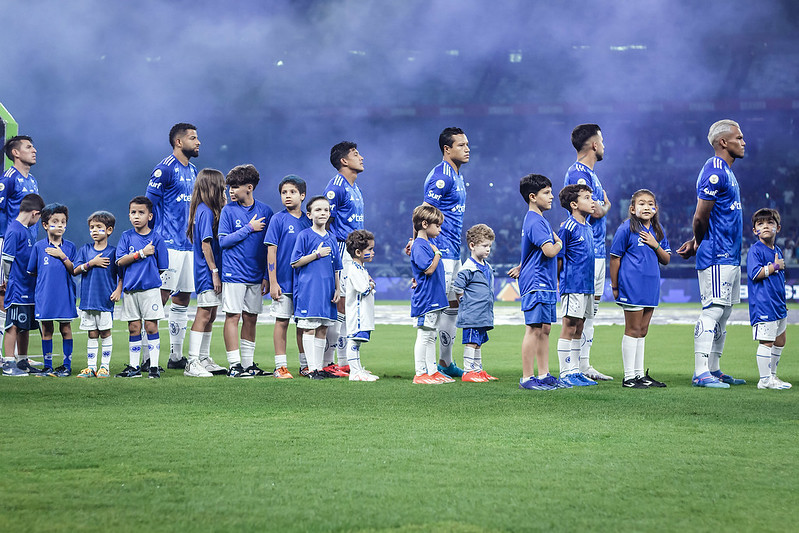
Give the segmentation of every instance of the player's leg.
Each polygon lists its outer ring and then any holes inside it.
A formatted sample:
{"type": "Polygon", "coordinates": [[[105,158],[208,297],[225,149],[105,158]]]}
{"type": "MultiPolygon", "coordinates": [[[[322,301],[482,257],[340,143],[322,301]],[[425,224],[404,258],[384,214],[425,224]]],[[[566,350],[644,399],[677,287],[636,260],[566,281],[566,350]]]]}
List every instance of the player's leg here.
{"type": "Polygon", "coordinates": [[[649,375],[649,369],[644,365],[645,353],[645,341],[651,319],[654,311],[654,307],[644,307],[642,313],[641,320],[638,333],[635,364],[636,375],[640,375],[643,382],[649,387],[665,388],[666,384],[655,379],[649,375]]]}
{"type": "Polygon", "coordinates": [[[445,279],[447,296],[449,307],[443,310],[438,320],[439,354],[438,371],[453,378],[462,377],[464,371],[453,362],[452,352],[457,332],[456,325],[459,303],[454,287],[454,283],[461,266],[460,261],[451,259],[441,259],[445,272],[445,279]]]}
{"type": "Polygon", "coordinates": [[[102,328],[107,327],[103,324],[108,323],[108,329],[99,329],[101,356],[100,367],[97,372],[97,378],[107,378],[110,374],[110,364],[113,348],[113,338],[111,329],[113,320],[111,312],[107,312],[104,319],[105,322],[101,321],[100,326],[102,328]]]}
{"type": "Polygon", "coordinates": [[[198,304],[194,321],[189,332],[188,360],[183,374],[188,377],[209,377],[213,375],[205,367],[200,360],[200,356],[203,342],[206,331],[212,323],[212,311],[215,315],[216,306],[212,307],[202,306],[200,302],[202,295],[198,295],[198,304]]]}
{"type": "MultiPolygon", "coordinates": [[[[333,326],[337,333],[335,348],[336,349],[337,361],[336,370],[343,375],[347,375],[350,370],[347,363],[348,356],[347,341],[346,304],[345,298],[346,294],[346,280],[342,279],[340,285],[340,298],[337,304],[337,323],[333,326]]],[[[352,263],[352,256],[347,252],[345,242],[338,242],[339,250],[343,268],[346,271],[348,264],[352,263]]],[[[328,333],[328,340],[332,335],[328,333]]]]}
{"type": "MultiPolygon", "coordinates": [[[[303,326],[303,341],[304,351],[306,355],[308,366],[308,377],[312,379],[319,379],[318,371],[322,369],[321,361],[317,361],[315,345],[316,332],[314,327],[310,323],[303,326]]],[[[307,323],[311,321],[303,321],[307,323]]]]}
{"type": "MultiPolygon", "coordinates": [[[[88,331],[87,346],[87,367],[80,372],[77,377],[82,378],[87,378],[96,377],[97,371],[97,359],[99,348],[99,340],[100,332],[95,327],[95,329],[88,331]]],[[[84,329],[84,321],[82,317],[81,324],[81,329],[84,329]]]]}
{"type": "Polygon", "coordinates": [[[585,323],[581,337],[581,347],[579,361],[579,371],[591,380],[612,381],[613,377],[600,372],[591,365],[590,358],[591,351],[594,338],[594,327],[595,317],[598,311],[600,301],[605,289],[606,275],[606,258],[595,258],[594,296],[593,306],[586,315],[585,323]]]}
{"type": "Polygon", "coordinates": [[[63,321],[59,323],[59,329],[62,339],[62,349],[63,361],[62,365],[55,370],[56,376],[61,377],[71,376],[73,347],[73,339],[71,325],[71,321],[63,321]]]}
{"type": "Polygon", "coordinates": [[[290,378],[291,376],[287,368],[287,339],[289,324],[289,318],[276,318],[273,331],[273,344],[275,352],[275,377],[282,378],[290,378]]]}
{"type": "Polygon", "coordinates": [[[298,349],[298,358],[300,367],[299,371],[299,375],[307,377],[308,371],[308,364],[305,347],[303,342],[303,338],[304,330],[295,323],[296,334],[296,338],[298,349]]]}
{"type": "Polygon", "coordinates": [[[713,265],[705,269],[697,271],[702,306],[702,310],[696,324],[694,334],[695,371],[692,380],[693,386],[713,388],[729,388],[728,384],[722,382],[710,373],[709,358],[724,310],[731,304],[729,296],[729,288],[724,292],[720,265],[713,265]]]}
{"type": "Polygon", "coordinates": [[[42,373],[51,373],[53,370],[53,345],[54,323],[52,320],[41,320],[41,341],[44,365],[42,369],[42,373]]]}
{"type": "Polygon", "coordinates": [[[771,362],[770,366],[772,379],[773,383],[774,383],[782,388],[790,388],[792,387],[791,383],[783,381],[777,377],[777,369],[782,351],[784,348],[786,341],[787,317],[778,321],[777,330],[778,334],[772,347],[771,356],[771,362]]]}
{"type": "MultiPolygon", "coordinates": [[[[141,377],[140,366],[140,357],[142,346],[142,323],[140,318],[134,318],[128,321],[129,341],[128,345],[129,349],[129,362],[122,372],[115,375],[115,377],[126,378],[134,378],[141,377]]],[[[123,313],[128,319],[132,317],[125,308],[125,304],[129,306],[128,301],[135,296],[129,293],[123,299],[123,313]]]]}

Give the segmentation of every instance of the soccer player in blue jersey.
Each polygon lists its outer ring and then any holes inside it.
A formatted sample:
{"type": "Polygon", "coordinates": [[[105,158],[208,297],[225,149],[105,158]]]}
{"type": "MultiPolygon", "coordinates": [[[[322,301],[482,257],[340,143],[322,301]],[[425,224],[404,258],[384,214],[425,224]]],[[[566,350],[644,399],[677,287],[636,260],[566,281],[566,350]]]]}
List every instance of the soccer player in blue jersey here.
{"type": "Polygon", "coordinates": [[[197,311],[189,336],[188,361],[183,375],[190,377],[209,377],[213,375],[227,374],[227,370],[214,362],[210,355],[210,348],[213,324],[216,318],[218,307],[222,304],[221,259],[221,250],[218,237],[218,228],[221,211],[225,203],[225,178],[220,171],[213,169],[203,169],[198,174],[192,195],[189,218],[192,222],[187,229],[187,237],[193,245],[193,276],[197,298],[197,311]]]}
{"type": "Polygon", "coordinates": [[[324,228],[330,217],[330,208],[326,196],[314,196],[306,203],[306,210],[312,222],[312,226],[301,231],[298,235],[291,256],[291,265],[295,270],[293,287],[294,293],[294,314],[297,319],[297,327],[303,330],[303,342],[309,370],[309,378],[316,380],[332,377],[341,377],[323,368],[327,329],[336,322],[337,314],[336,305],[340,298],[340,273],[342,265],[335,237],[324,228]]]}
{"type": "Polygon", "coordinates": [[[664,387],[667,385],[650,377],[648,369],[644,372],[645,339],[654,309],[659,304],[660,280],[660,265],[667,265],[670,261],[670,245],[659,222],[658,207],[654,193],[646,189],[640,189],[633,194],[630,203],[628,220],[622,223],[615,233],[610,250],[610,277],[614,298],[624,311],[625,331],[621,345],[624,372],[623,387],[640,389],[654,387],[664,387]]]}
{"type": "Polygon", "coordinates": [[[123,320],[128,321],[129,337],[129,364],[115,377],[128,378],[137,378],[142,376],[139,364],[141,348],[142,321],[148,338],[147,342],[151,360],[148,370],[148,378],[160,378],[159,362],[160,344],[158,321],[164,318],[163,306],[160,295],[161,275],[168,267],[168,252],[162,237],[148,226],[153,216],[151,200],[145,196],[136,196],[129,203],[129,217],[133,228],[124,232],[118,243],[116,253],[116,262],[123,280],[122,312],[123,320]]]}
{"type": "MultiPolygon", "coordinates": [[[[293,378],[287,367],[287,340],[289,321],[294,315],[293,283],[294,269],[291,265],[291,256],[299,232],[311,226],[311,219],[302,211],[302,203],[306,194],[306,182],[297,175],[288,175],[282,179],[279,185],[279,193],[285,209],[274,215],[270,221],[264,240],[267,247],[267,267],[272,304],[269,311],[275,319],[275,325],[273,333],[273,341],[275,352],[275,377],[281,379],[289,379],[293,378]]],[[[299,352],[300,374],[307,377],[308,369],[303,342],[302,328],[296,328],[296,339],[299,352]]]]}
{"type": "Polygon", "coordinates": [[[563,246],[557,257],[561,305],[562,327],[557,346],[559,360],[560,380],[568,386],[584,386],[597,385],[596,381],[588,378],[580,371],[579,364],[582,334],[585,322],[588,318],[593,316],[595,267],[594,254],[593,231],[587,220],[594,208],[591,188],[585,184],[566,185],[559,193],[560,205],[571,214],[557,232],[563,246]]]}
{"type": "Polygon", "coordinates": [[[152,172],[145,195],[153,202],[153,218],[151,226],[164,241],[169,251],[169,268],[162,275],[161,297],[163,306],[172,295],[172,303],[169,312],[170,352],[167,368],[184,369],[188,360],[182,354],[188,318],[187,313],[191,294],[194,289],[192,244],[187,237],[186,231],[190,222],[189,215],[191,197],[198,169],[189,160],[198,157],[200,144],[196,126],[186,123],[177,123],[169,131],[169,141],[174,151],[159,163],[152,172]]]}
{"type": "Polygon", "coordinates": [[[445,218],[441,210],[433,206],[424,204],[415,208],[412,215],[413,227],[415,233],[410,252],[412,272],[416,282],[411,301],[411,312],[417,332],[414,350],[415,369],[414,384],[437,384],[454,382],[453,378],[440,372],[436,359],[436,339],[438,323],[441,319],[443,311],[448,305],[446,290],[445,274],[442,262],[442,253],[432,241],[436,237],[441,233],[442,224],[445,218]]]}
{"type": "Polygon", "coordinates": [[[0,288],[5,290],[5,321],[4,352],[6,356],[3,366],[3,376],[26,376],[30,374],[37,374],[42,371],[31,366],[27,358],[29,335],[29,330],[38,329],[38,324],[34,316],[34,298],[35,280],[27,273],[27,266],[34,243],[30,228],[38,223],[45,203],[39,195],[31,193],[23,197],[19,207],[19,213],[9,224],[6,231],[2,248],[2,282],[0,288]]]}
{"type": "Polygon", "coordinates": [[[228,376],[236,378],[248,378],[272,375],[260,369],[254,362],[256,323],[258,315],[263,310],[263,295],[269,292],[268,281],[265,277],[267,256],[266,247],[263,243],[267,227],[273,214],[272,209],[252,196],[261,178],[255,166],[247,164],[234,167],[227,175],[226,180],[231,200],[221,211],[218,232],[222,255],[223,310],[226,315],[224,327],[224,338],[229,365],[228,376]],[[238,332],[238,325],[240,318],[242,322],[240,343],[238,332]]]}
{"type": "Polygon", "coordinates": [[[745,157],[745,143],[739,123],[728,119],[715,122],[709,129],[708,140],[716,154],[706,161],[697,178],[697,204],[692,223],[694,238],[682,244],[676,252],[686,260],[696,254],[696,268],[698,273],[702,310],[695,329],[695,369],[692,384],[699,387],[722,388],[746,383],[744,379],[737,379],[721,372],[720,361],[726,337],[726,324],[734,304],[740,302],[740,269],[743,225],[740,189],[731,167],[735,160],[745,157]]]}
{"type": "MultiPolygon", "coordinates": [[[[356,143],[349,141],[342,141],[331,148],[330,161],[337,172],[323,191],[330,204],[330,229],[337,242],[338,250],[343,266],[353,261],[345,247],[346,238],[352,231],[364,228],[364,203],[362,194],[356,182],[359,175],[364,170],[363,157],[357,149],[356,143]]],[[[330,326],[327,331],[327,348],[325,352],[325,371],[343,377],[349,373],[346,363],[346,287],[341,286],[341,297],[337,305],[337,323],[330,326]],[[333,352],[337,349],[339,365],[333,364],[333,352]]]]}
{"type": "Polygon", "coordinates": [[[781,249],[775,244],[776,236],[780,229],[780,215],[775,209],[762,208],[752,216],[753,231],[758,240],[750,247],[747,258],[749,310],[754,339],[759,342],[756,358],[760,378],[757,385],[758,389],[775,389],[782,390],[791,388],[791,384],[782,380],[777,377],[777,367],[786,342],[787,316],[784,263],[784,257],[781,249]]]}
{"type": "Polygon", "coordinates": [[[607,194],[594,170],[595,164],[604,159],[604,140],[599,126],[595,124],[582,124],[575,127],[571,135],[571,142],[577,152],[577,161],[568,168],[564,181],[564,186],[575,184],[583,184],[591,186],[594,209],[588,220],[593,230],[595,259],[594,278],[594,294],[593,311],[590,317],[586,318],[583,330],[579,367],[583,374],[593,380],[613,380],[613,378],[598,371],[590,364],[590,354],[594,333],[594,320],[605,285],[606,257],[606,221],[604,217],[612,207],[607,194]]]}
{"type": "Polygon", "coordinates": [[[80,329],[88,332],[87,349],[87,367],[80,372],[78,378],[108,378],[113,347],[112,327],[115,302],[120,300],[122,289],[122,281],[119,277],[116,262],[116,248],[108,243],[108,238],[113,232],[116,220],[112,213],[105,211],[96,211],[89,216],[88,223],[90,233],[93,243],[86,244],[79,250],[74,261],[74,275],[81,275],[80,308],[81,321],[80,329]],[[101,360],[99,370],[97,366],[97,357],[100,344],[102,345],[101,360]]]}
{"type": "Polygon", "coordinates": [[[549,336],[551,324],[557,321],[557,254],[562,248],[562,240],[553,232],[549,223],[543,216],[543,211],[551,209],[553,197],[551,181],[543,175],[530,174],[520,179],[520,193],[529,207],[522,226],[521,264],[518,270],[518,282],[522,301],[521,305],[526,326],[522,346],[523,375],[520,381],[520,388],[531,390],[553,390],[559,387],[557,381],[549,372],[549,336]],[[539,375],[534,374],[536,363],[539,375]]]}
{"type": "Polygon", "coordinates": [[[47,236],[35,244],[31,252],[27,267],[28,273],[36,278],[35,287],[35,317],[41,324],[41,334],[44,363],[41,375],[60,377],[71,376],[71,362],[73,347],[71,320],[77,318],[76,305],[76,287],[72,276],[77,250],[73,243],[62,238],[68,222],[68,207],[55,203],[46,205],[41,214],[41,221],[47,236]],[[58,322],[62,341],[63,365],[53,369],[53,344],[54,322],[58,322]]]}
{"type": "Polygon", "coordinates": [[[443,161],[430,171],[424,182],[424,204],[436,207],[443,212],[445,217],[441,227],[441,233],[430,241],[436,245],[442,255],[442,263],[445,273],[447,296],[450,306],[444,310],[437,324],[440,348],[439,359],[439,371],[451,377],[462,377],[463,371],[452,361],[452,349],[457,329],[456,325],[458,302],[453,286],[454,280],[461,265],[461,237],[466,198],[466,186],[460,171],[461,166],[469,162],[470,154],[469,141],[462,129],[455,127],[447,127],[439,134],[439,147],[443,155],[443,161]]]}

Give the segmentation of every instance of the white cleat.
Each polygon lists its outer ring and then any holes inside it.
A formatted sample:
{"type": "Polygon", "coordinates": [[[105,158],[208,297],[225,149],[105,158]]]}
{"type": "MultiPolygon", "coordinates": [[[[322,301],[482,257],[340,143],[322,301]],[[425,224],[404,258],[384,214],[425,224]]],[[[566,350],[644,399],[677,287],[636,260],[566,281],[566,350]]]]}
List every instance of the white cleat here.
{"type": "Polygon", "coordinates": [[[603,374],[590,365],[586,370],[581,372],[587,377],[595,381],[613,381],[614,377],[603,374]]]}
{"type": "Polygon", "coordinates": [[[368,372],[364,370],[359,371],[351,372],[349,376],[349,381],[362,381],[371,382],[378,381],[379,377],[368,372]]]}
{"type": "Polygon", "coordinates": [[[184,371],[184,376],[191,377],[213,377],[213,374],[206,369],[201,362],[197,361],[193,361],[188,363],[184,371]]]}
{"type": "Polygon", "coordinates": [[[205,370],[213,374],[227,374],[227,369],[215,363],[211,357],[203,357],[199,359],[200,363],[205,370]]]}
{"type": "Polygon", "coordinates": [[[792,384],[788,382],[786,382],[782,380],[775,375],[771,376],[772,381],[777,387],[779,389],[788,389],[792,388],[792,384]]]}
{"type": "Polygon", "coordinates": [[[791,384],[784,382],[775,376],[770,376],[765,378],[761,378],[758,382],[757,387],[758,389],[762,389],[785,390],[791,388],[791,384]]]}

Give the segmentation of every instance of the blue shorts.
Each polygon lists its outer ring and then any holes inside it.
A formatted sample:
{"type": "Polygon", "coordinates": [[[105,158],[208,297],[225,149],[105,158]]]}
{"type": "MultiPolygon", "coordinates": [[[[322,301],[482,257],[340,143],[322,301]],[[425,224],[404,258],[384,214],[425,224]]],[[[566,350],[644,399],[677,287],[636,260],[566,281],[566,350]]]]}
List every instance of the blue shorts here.
{"type": "Polygon", "coordinates": [[[18,330],[26,331],[39,329],[39,325],[35,318],[35,309],[33,304],[10,304],[6,311],[6,321],[4,326],[4,330],[8,330],[12,326],[16,326],[18,330]]]}
{"type": "Polygon", "coordinates": [[[529,325],[536,324],[542,324],[547,323],[551,324],[557,322],[557,303],[534,303],[531,309],[524,311],[525,324],[529,325]]]}
{"type": "Polygon", "coordinates": [[[462,344],[474,344],[481,346],[489,340],[488,333],[487,335],[488,328],[483,327],[481,328],[463,328],[462,333],[462,344]]]}
{"type": "Polygon", "coordinates": [[[368,342],[370,339],[370,331],[360,331],[346,337],[349,339],[352,339],[356,341],[364,342],[368,342]]]}

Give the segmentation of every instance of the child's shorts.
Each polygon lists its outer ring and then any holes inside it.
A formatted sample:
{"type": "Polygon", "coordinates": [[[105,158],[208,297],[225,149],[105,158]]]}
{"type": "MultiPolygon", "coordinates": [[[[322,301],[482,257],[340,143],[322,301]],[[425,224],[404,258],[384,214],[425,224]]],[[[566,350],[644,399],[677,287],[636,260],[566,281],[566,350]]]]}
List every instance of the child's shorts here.
{"type": "Polygon", "coordinates": [[[425,330],[436,330],[438,322],[443,311],[443,309],[432,311],[420,316],[413,318],[414,322],[414,327],[425,330]]]}
{"type": "Polygon", "coordinates": [[[241,314],[243,311],[251,314],[260,314],[263,309],[263,298],[261,292],[261,284],[229,283],[223,283],[223,312],[230,314],[241,314]]]}
{"type": "Polygon", "coordinates": [[[635,312],[642,311],[646,308],[642,306],[628,304],[624,303],[616,302],[622,309],[624,311],[635,312]]]}
{"type": "Polygon", "coordinates": [[[80,329],[88,331],[104,331],[111,330],[113,325],[113,315],[110,311],[88,310],[80,310],[80,329]]]}
{"type": "Polygon", "coordinates": [[[324,318],[301,318],[297,320],[296,327],[301,329],[308,330],[314,330],[320,327],[329,327],[337,323],[337,321],[332,319],[324,318]]]}
{"type": "Polygon", "coordinates": [[[224,289],[222,293],[217,294],[212,288],[208,290],[204,291],[197,295],[197,307],[217,307],[222,305],[224,289]]]}
{"type": "Polygon", "coordinates": [[[480,347],[490,339],[487,333],[488,328],[463,328],[462,333],[462,344],[475,344],[480,347]]]}
{"type": "Polygon", "coordinates": [[[161,297],[161,288],[154,288],[142,291],[123,292],[122,299],[122,306],[120,319],[129,322],[138,320],[157,321],[165,318],[161,297]]]}
{"type": "Polygon", "coordinates": [[[753,327],[753,339],[757,341],[773,342],[779,336],[786,331],[787,325],[787,317],[779,320],[766,322],[756,323],[753,327]]]}
{"type": "Polygon", "coordinates": [[[346,337],[359,342],[368,342],[370,339],[370,331],[360,331],[346,337]]]}
{"type": "Polygon", "coordinates": [[[30,304],[10,304],[6,311],[6,321],[4,326],[4,330],[8,330],[12,326],[16,326],[18,330],[26,331],[38,329],[39,325],[34,316],[34,305],[30,304]]]}
{"type": "Polygon", "coordinates": [[[270,307],[270,315],[277,319],[290,319],[293,315],[294,310],[293,301],[293,295],[289,294],[283,293],[278,300],[272,300],[270,307]]]}
{"type": "Polygon", "coordinates": [[[594,298],[592,294],[567,293],[561,296],[561,309],[560,318],[567,317],[581,319],[589,319],[594,317],[594,298]]]}
{"type": "Polygon", "coordinates": [[[554,302],[544,302],[538,301],[539,295],[535,291],[522,295],[521,304],[521,308],[524,312],[525,322],[527,325],[548,323],[549,324],[557,322],[557,304],[554,302]]]}

